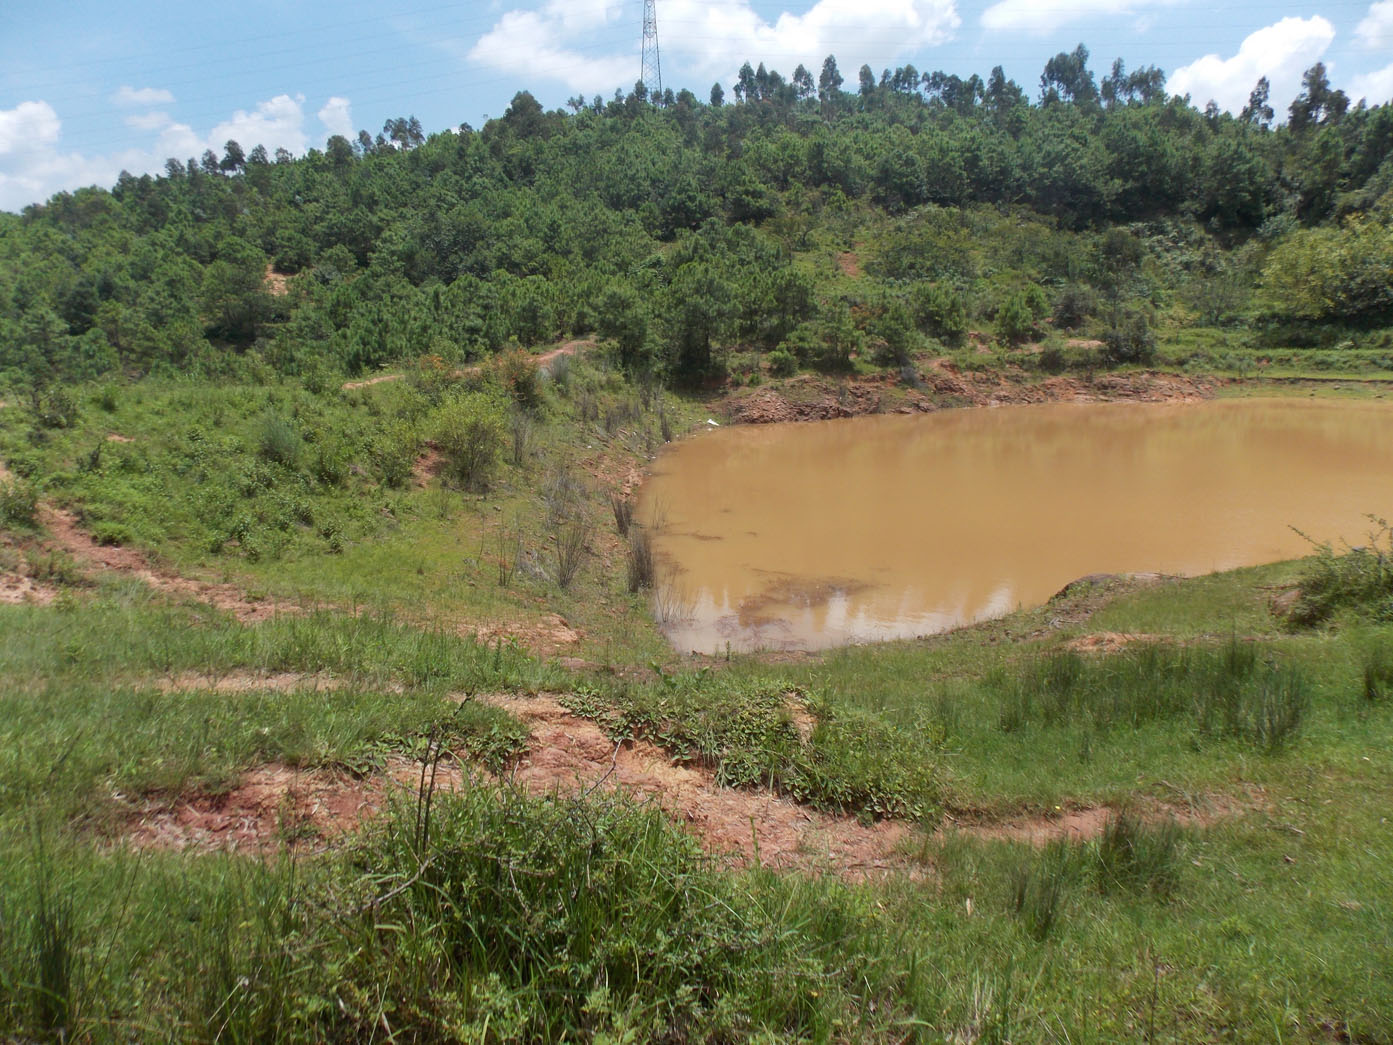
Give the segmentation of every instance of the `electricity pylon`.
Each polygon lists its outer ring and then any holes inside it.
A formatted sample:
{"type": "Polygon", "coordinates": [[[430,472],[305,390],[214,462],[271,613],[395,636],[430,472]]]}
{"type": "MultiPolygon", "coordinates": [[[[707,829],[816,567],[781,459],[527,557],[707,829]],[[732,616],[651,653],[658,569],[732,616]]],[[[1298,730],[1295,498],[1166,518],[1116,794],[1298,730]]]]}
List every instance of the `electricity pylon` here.
{"type": "Polygon", "coordinates": [[[662,95],[662,84],[656,13],[656,0],[645,0],[643,30],[641,79],[651,99],[662,95]]]}

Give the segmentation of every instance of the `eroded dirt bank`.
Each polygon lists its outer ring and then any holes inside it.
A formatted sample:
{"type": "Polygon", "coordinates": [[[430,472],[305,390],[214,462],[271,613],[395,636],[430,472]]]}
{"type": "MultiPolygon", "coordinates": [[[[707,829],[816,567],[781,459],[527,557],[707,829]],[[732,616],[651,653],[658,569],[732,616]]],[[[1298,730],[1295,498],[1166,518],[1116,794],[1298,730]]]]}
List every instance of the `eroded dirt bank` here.
{"type": "MultiPolygon", "coordinates": [[[[1114,810],[1104,806],[1073,807],[1005,818],[962,812],[933,827],[890,821],[871,823],[814,810],[769,792],[725,788],[703,766],[678,764],[670,753],[646,741],[614,741],[593,721],[572,713],[554,696],[496,694],[480,698],[519,717],[531,730],[528,748],[503,779],[535,795],[620,794],[652,802],[698,838],[723,865],[734,868],[755,866],[863,880],[895,874],[916,877],[932,872],[932,845],[951,836],[1042,845],[1057,840],[1083,842],[1100,836],[1114,810]]],[[[297,769],[272,763],[249,771],[226,793],[147,798],[131,813],[124,837],[135,846],[270,853],[287,846],[320,850],[338,844],[384,810],[393,795],[411,802],[422,779],[420,764],[396,757],[380,771],[361,777],[336,769],[297,769]]],[[[1253,790],[1240,796],[1216,795],[1175,803],[1153,800],[1133,808],[1142,817],[1199,827],[1265,807],[1265,795],[1253,790]]],[[[487,779],[479,768],[447,758],[433,776],[437,790],[449,792],[487,779]]],[[[307,676],[306,684],[320,685],[324,680],[307,676]]]]}
{"type": "Polygon", "coordinates": [[[840,381],[810,374],[797,377],[777,388],[737,389],[713,404],[733,423],[756,424],[852,417],[869,414],[930,412],[950,407],[1067,402],[1181,402],[1211,398],[1219,381],[1161,372],[1105,373],[1093,377],[1059,376],[1037,381],[1022,370],[964,371],[948,359],[935,360],[919,373],[919,387],[909,387],[890,375],[840,381]]]}

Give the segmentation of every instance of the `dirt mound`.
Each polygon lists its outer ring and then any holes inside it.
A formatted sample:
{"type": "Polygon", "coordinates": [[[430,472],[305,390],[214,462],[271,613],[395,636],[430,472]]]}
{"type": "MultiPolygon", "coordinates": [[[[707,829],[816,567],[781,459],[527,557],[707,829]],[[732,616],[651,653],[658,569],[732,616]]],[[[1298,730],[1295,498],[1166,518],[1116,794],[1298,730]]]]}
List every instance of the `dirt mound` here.
{"type": "Polygon", "coordinates": [[[57,599],[58,589],[50,585],[40,583],[28,576],[14,571],[0,571],[0,604],[29,604],[46,605],[57,599]]]}
{"type": "Polygon", "coordinates": [[[1167,641],[1164,637],[1145,633],[1100,632],[1081,636],[1065,643],[1065,648],[1074,652],[1107,654],[1119,652],[1133,645],[1147,645],[1167,641]]]}
{"type": "Polygon", "coordinates": [[[908,861],[896,853],[896,846],[912,829],[903,824],[887,822],[871,825],[812,811],[772,794],[720,787],[705,768],[675,764],[668,753],[645,741],[614,744],[594,722],[572,714],[551,697],[520,698],[504,695],[484,698],[517,716],[532,728],[532,744],[510,778],[535,794],[612,789],[650,798],[733,864],[836,873],[859,878],[912,868],[908,861]]]}
{"type": "Polygon", "coordinates": [[[883,383],[853,382],[838,384],[829,382],[801,383],[796,379],[786,385],[783,392],[768,388],[728,401],[725,411],[733,423],[758,424],[843,418],[883,412],[885,387],[883,383]]]}
{"type": "Polygon", "coordinates": [[[859,278],[863,273],[858,255],[852,251],[846,251],[838,255],[837,262],[839,269],[846,275],[852,278],[859,278]]]}
{"type": "Polygon", "coordinates": [[[190,579],[153,566],[140,551],[127,547],[102,545],[83,530],[72,512],[41,505],[40,520],[51,536],[51,543],[83,564],[132,576],[158,591],[180,598],[192,599],[230,613],[243,623],[253,623],[281,614],[297,614],[304,611],[300,605],[271,599],[255,599],[234,585],[190,579]]]}
{"type": "Polygon", "coordinates": [[[527,622],[495,622],[487,624],[466,624],[459,629],[461,635],[472,635],[484,643],[494,643],[500,640],[514,640],[538,656],[544,657],[553,656],[579,643],[584,636],[557,614],[546,614],[540,619],[527,622]]]}
{"type": "Polygon", "coordinates": [[[360,780],[342,772],[298,770],[273,764],[247,772],[236,787],[224,794],[191,796],[164,806],[152,801],[135,817],[127,838],[139,848],[199,849],[263,852],[283,846],[320,848],[356,828],[381,808],[383,796],[380,782],[360,780]]]}

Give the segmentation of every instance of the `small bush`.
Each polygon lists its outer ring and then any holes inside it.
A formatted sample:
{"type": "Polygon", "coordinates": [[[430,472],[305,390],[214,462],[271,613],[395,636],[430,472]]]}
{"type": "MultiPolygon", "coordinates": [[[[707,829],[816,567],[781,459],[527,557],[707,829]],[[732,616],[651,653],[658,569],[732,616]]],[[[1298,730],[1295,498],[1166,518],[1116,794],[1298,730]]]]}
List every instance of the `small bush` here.
{"type": "Polygon", "coordinates": [[[108,521],[100,521],[91,526],[91,535],[97,544],[107,546],[123,546],[132,544],[135,540],[135,536],[132,530],[124,524],[108,521]]]}
{"type": "Polygon", "coordinates": [[[372,436],[368,443],[367,456],[380,483],[390,488],[401,488],[407,485],[412,476],[418,447],[418,440],[415,432],[410,425],[404,422],[396,422],[387,425],[372,436]]]}
{"type": "Polygon", "coordinates": [[[37,492],[31,484],[22,480],[8,482],[0,481],[0,523],[8,527],[32,528],[36,524],[38,501],[37,492]]]}
{"type": "Polygon", "coordinates": [[[301,437],[289,420],[279,413],[274,411],[266,413],[261,420],[257,436],[257,444],[259,456],[268,462],[293,469],[297,466],[302,446],[301,437]]]}
{"type": "Polygon", "coordinates": [[[499,353],[494,360],[492,370],[504,390],[523,408],[534,409],[540,401],[539,368],[534,358],[519,348],[499,353]]]}
{"type": "Polygon", "coordinates": [[[791,352],[781,346],[770,352],[767,358],[770,372],[774,377],[790,377],[797,373],[798,367],[798,358],[791,352]]]}
{"type": "Polygon", "coordinates": [[[350,459],[349,451],[337,438],[328,437],[317,440],[310,455],[309,470],[311,475],[325,486],[334,487],[341,485],[348,478],[350,459]]]}
{"type": "Polygon", "coordinates": [[[1154,360],[1156,349],[1156,339],[1144,314],[1133,312],[1115,318],[1114,323],[1104,334],[1105,356],[1108,362],[1114,364],[1149,364],[1154,360]]]}
{"type": "Polygon", "coordinates": [[[1066,369],[1067,361],[1064,351],[1060,346],[1051,344],[1044,347],[1038,355],[1036,361],[1039,368],[1043,371],[1050,374],[1060,374],[1066,369]]]}
{"type": "Polygon", "coordinates": [[[1368,705],[1378,705],[1387,702],[1393,695],[1393,655],[1386,646],[1378,645],[1365,655],[1362,671],[1362,699],[1368,705]]]}
{"type": "Polygon", "coordinates": [[[1034,332],[1034,318],[1030,308],[1023,294],[1016,294],[1009,298],[1000,308],[997,315],[997,328],[1001,340],[1007,344],[1013,345],[1028,341],[1034,332]]]}
{"type": "Polygon", "coordinates": [[[512,464],[516,467],[522,467],[525,463],[533,431],[533,420],[520,406],[516,406],[509,411],[508,417],[512,464]]]}
{"type": "Polygon", "coordinates": [[[1329,544],[1317,544],[1318,553],[1305,570],[1298,584],[1299,598],[1289,618],[1294,625],[1308,627],[1328,621],[1340,608],[1349,608],[1381,620],[1393,620],[1393,528],[1384,518],[1369,516],[1376,529],[1367,545],[1337,556],[1329,544]]]}
{"type": "Polygon", "coordinates": [[[504,408],[496,398],[485,393],[466,393],[448,401],[436,412],[433,425],[437,444],[445,460],[445,473],[466,490],[481,492],[488,490],[505,438],[506,423],[504,408]]]}
{"type": "Polygon", "coordinates": [[[1093,289],[1085,284],[1070,284],[1061,291],[1055,303],[1053,311],[1053,323],[1056,328],[1074,330],[1097,312],[1097,298],[1093,289]]]}
{"type": "Polygon", "coordinates": [[[54,387],[42,392],[36,392],[34,396],[34,411],[36,420],[40,429],[64,429],[73,427],[76,423],[80,413],[77,401],[62,387],[54,387]]]}

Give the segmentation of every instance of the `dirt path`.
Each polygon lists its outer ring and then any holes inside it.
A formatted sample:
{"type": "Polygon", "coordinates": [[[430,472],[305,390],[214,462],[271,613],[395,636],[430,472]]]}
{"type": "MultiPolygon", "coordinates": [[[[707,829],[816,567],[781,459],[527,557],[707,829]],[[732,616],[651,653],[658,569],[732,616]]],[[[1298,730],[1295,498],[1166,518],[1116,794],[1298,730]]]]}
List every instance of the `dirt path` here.
{"type": "Polygon", "coordinates": [[[50,535],[48,543],[84,565],[131,576],[159,592],[179,598],[192,599],[229,613],[242,623],[254,623],[282,614],[299,614],[305,612],[302,605],[269,598],[255,599],[235,585],[191,579],[153,565],[140,551],[129,547],[101,545],[83,530],[72,512],[41,504],[38,518],[50,535]]]}
{"type": "MultiPolygon", "coordinates": [[[[593,346],[593,339],[577,339],[531,357],[541,371],[550,372],[552,363],[560,357],[576,355],[580,350],[593,346]]],[[[401,373],[384,373],[369,378],[346,382],[341,387],[346,391],[364,388],[384,383],[402,380],[405,375],[401,373]]],[[[461,378],[480,373],[482,365],[475,365],[457,369],[452,372],[453,378],[461,378]]]]}

